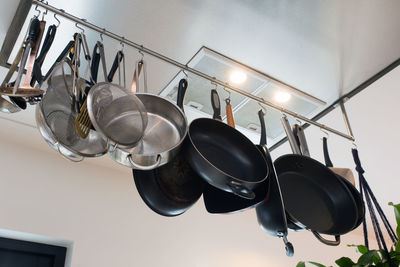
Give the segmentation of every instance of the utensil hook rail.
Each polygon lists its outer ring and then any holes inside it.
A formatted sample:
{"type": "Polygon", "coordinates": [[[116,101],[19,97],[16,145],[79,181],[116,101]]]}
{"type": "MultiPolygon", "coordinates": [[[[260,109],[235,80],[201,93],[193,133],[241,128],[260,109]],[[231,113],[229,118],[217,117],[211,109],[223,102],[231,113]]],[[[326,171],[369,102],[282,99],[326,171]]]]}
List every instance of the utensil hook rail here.
{"type": "MultiPolygon", "coordinates": [[[[345,119],[346,126],[349,130],[349,134],[343,133],[325,125],[312,120],[297,113],[282,107],[257,96],[251,94],[239,88],[232,86],[227,83],[210,76],[204,73],[189,67],[188,66],[150,49],[136,43],[103,28],[97,26],[85,20],[68,13],[65,11],[52,6],[42,1],[36,0],[32,0],[31,5],[36,5],[72,21],[97,32],[134,48],[146,54],[150,55],[170,64],[184,71],[190,72],[196,75],[247,97],[258,102],[280,111],[286,114],[299,119],[305,122],[350,140],[351,141],[356,141],[352,133],[347,120],[345,119]]],[[[280,82],[271,78],[274,82],[280,83],[280,82]]]]}

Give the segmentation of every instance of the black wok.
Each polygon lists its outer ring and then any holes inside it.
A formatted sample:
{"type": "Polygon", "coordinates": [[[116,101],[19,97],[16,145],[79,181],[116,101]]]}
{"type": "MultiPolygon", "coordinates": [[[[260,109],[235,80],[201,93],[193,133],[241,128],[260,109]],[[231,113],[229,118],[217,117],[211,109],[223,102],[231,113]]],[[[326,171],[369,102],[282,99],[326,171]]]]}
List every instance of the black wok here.
{"type": "MultiPolygon", "coordinates": [[[[185,149],[190,143],[187,136],[186,136],[180,151],[170,162],[160,167],[150,170],[142,170],[132,169],[134,179],[136,187],[142,199],[152,210],[161,215],[166,216],[176,216],[181,214],[191,207],[200,197],[202,194],[205,182],[194,172],[188,163],[184,153],[185,149]]],[[[183,78],[179,84],[177,100],[177,105],[183,109],[183,102],[184,96],[187,86],[187,81],[183,78]]]]}
{"type": "MultiPolygon", "coordinates": [[[[352,194],[345,184],[328,168],[319,162],[309,157],[301,155],[289,154],[280,157],[274,162],[281,188],[286,211],[290,216],[293,223],[302,228],[310,229],[319,240],[324,243],[330,245],[338,245],[340,241],[339,235],[344,234],[352,230],[356,223],[358,218],[357,213],[357,206],[352,194]],[[335,235],[336,241],[329,241],[322,238],[319,233],[331,235],[335,235]]],[[[289,141],[294,140],[293,135],[290,130],[285,116],[283,120],[285,128],[289,141]]]]}
{"type": "Polygon", "coordinates": [[[273,163],[266,145],[266,130],[263,111],[261,109],[258,113],[261,126],[261,136],[259,148],[263,151],[270,171],[269,174],[269,194],[267,199],[256,207],[257,220],[261,228],[268,233],[274,236],[283,237],[285,244],[286,254],[293,257],[294,251],[293,245],[287,241],[288,230],[286,216],[279,183],[273,163]]]}
{"type": "Polygon", "coordinates": [[[241,197],[249,199],[254,199],[256,195],[253,191],[258,185],[267,179],[268,171],[263,155],[249,139],[237,130],[217,120],[205,118],[200,118],[191,122],[188,133],[190,144],[187,151],[187,158],[192,168],[206,181],[211,185],[225,191],[233,193],[241,197]]]}
{"type": "MultiPolygon", "coordinates": [[[[246,210],[255,207],[262,202],[268,197],[269,187],[269,178],[268,178],[254,188],[255,198],[253,199],[247,199],[243,198],[231,193],[224,191],[206,183],[203,194],[203,198],[206,209],[209,213],[217,214],[226,213],[232,213],[246,210]]],[[[227,102],[227,117],[228,125],[234,128],[234,120],[233,116],[229,102],[227,102]]],[[[216,105],[215,112],[213,118],[220,118],[220,113],[219,102],[213,104],[216,105]]],[[[263,164],[267,164],[269,170],[272,166],[272,160],[269,158],[265,158],[266,162],[263,164]]],[[[263,146],[257,146],[263,154],[264,153],[263,146]]]]}

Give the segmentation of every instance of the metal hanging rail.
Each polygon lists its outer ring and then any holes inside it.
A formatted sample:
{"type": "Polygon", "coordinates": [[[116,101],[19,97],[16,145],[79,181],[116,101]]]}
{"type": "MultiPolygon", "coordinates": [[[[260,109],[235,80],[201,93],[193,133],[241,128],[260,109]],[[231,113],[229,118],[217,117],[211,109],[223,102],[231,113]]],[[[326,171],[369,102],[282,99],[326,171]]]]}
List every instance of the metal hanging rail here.
{"type": "Polygon", "coordinates": [[[36,5],[70,20],[95,31],[101,34],[109,37],[134,48],[144,53],[148,54],[161,60],[177,67],[182,70],[190,72],[205,79],[245,96],[258,102],[280,111],[291,116],[330,132],[355,142],[354,136],[346,134],[307,118],[297,113],[279,106],[238,88],[232,86],[226,83],[197,70],[189,67],[168,57],[158,53],[145,47],[107,30],[105,28],[101,28],[80,18],[68,13],[61,9],[58,9],[48,4],[38,0],[32,0],[32,5],[36,5]]]}

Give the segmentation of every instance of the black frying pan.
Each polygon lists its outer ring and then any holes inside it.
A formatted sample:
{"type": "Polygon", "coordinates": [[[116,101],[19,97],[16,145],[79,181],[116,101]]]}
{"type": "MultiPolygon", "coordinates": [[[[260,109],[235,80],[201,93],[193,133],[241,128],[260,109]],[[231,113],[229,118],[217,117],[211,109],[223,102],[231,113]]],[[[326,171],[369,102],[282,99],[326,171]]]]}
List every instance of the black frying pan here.
{"type": "MultiPolygon", "coordinates": [[[[319,233],[333,235],[337,236],[349,232],[355,225],[357,221],[357,205],[350,191],[344,183],[328,168],[319,162],[309,157],[300,155],[289,154],[281,156],[274,162],[282,192],[286,211],[290,214],[291,218],[302,224],[308,229],[312,230],[315,235],[319,233]]],[[[284,123],[286,134],[292,134],[290,130],[284,123]]],[[[337,245],[337,242],[329,245],[337,245]]],[[[290,141],[295,138],[289,138],[290,141]]]]}
{"type": "Polygon", "coordinates": [[[294,252],[293,246],[286,238],[288,234],[287,228],[287,224],[284,205],[282,199],[279,183],[272,160],[266,145],[266,130],[263,111],[261,109],[258,113],[261,126],[261,136],[259,148],[263,151],[270,171],[269,174],[269,194],[267,199],[256,207],[257,220],[262,229],[273,236],[283,237],[284,238],[286,253],[289,256],[293,256],[294,252]]]}
{"type": "MultiPolygon", "coordinates": [[[[190,144],[187,151],[187,158],[192,168],[206,181],[213,186],[225,191],[230,192],[247,199],[253,199],[257,196],[253,190],[261,183],[267,179],[268,171],[263,155],[249,139],[237,130],[217,120],[206,118],[200,118],[191,122],[188,133],[190,144]]],[[[216,102],[218,96],[212,95],[212,102],[216,102]]]]}
{"type": "MultiPolygon", "coordinates": [[[[186,135],[182,149],[169,163],[155,169],[146,171],[133,169],[132,171],[136,187],[142,199],[152,210],[161,215],[166,216],[176,216],[181,214],[191,207],[201,196],[204,188],[204,182],[195,171],[194,172],[188,163],[185,155],[183,152],[189,143],[186,135]]],[[[183,101],[185,92],[187,88],[187,81],[183,78],[179,84],[177,100],[177,105],[183,109],[183,101]]]]}
{"type": "MultiPolygon", "coordinates": [[[[336,175],[337,177],[342,180],[352,194],[355,201],[357,205],[357,210],[358,218],[356,223],[353,229],[357,228],[362,222],[365,216],[365,206],[360,193],[349,181],[337,174],[336,175]]],[[[330,159],[328,150],[327,139],[326,137],[323,137],[323,149],[325,164],[325,166],[329,167],[333,167],[333,163],[330,159]]]]}
{"type": "MultiPolygon", "coordinates": [[[[270,179],[268,178],[254,188],[255,198],[253,199],[247,199],[243,198],[231,193],[224,191],[213,186],[207,183],[204,189],[203,196],[204,203],[207,211],[214,214],[228,213],[232,213],[246,210],[247,209],[253,208],[265,200],[269,195],[269,183],[270,179]]],[[[227,118],[228,124],[232,127],[234,127],[234,120],[232,114],[227,110],[227,118]]],[[[218,108],[218,103],[213,103],[217,105],[214,110],[214,118],[220,118],[220,108],[218,108]]],[[[268,168],[272,168],[272,162],[271,158],[266,158],[264,164],[267,164],[268,168]]],[[[257,146],[263,153],[264,151],[262,146],[257,146]]]]}

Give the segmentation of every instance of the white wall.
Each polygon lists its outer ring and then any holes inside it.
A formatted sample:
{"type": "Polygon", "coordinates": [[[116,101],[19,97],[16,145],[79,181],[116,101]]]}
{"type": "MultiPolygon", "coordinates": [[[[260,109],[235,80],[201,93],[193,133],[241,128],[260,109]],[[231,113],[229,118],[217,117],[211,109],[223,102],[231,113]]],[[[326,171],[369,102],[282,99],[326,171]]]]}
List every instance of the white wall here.
{"type": "MultiPolygon", "coordinates": [[[[134,186],[130,170],[116,165],[106,158],[85,161],[77,164],[66,161],[44,143],[37,130],[2,119],[0,123],[0,223],[1,228],[72,240],[74,244],[72,266],[84,267],[89,266],[169,266],[173,267],[202,266],[228,267],[243,266],[263,267],[268,266],[295,266],[298,260],[305,259],[314,260],[330,264],[342,255],[355,255],[353,248],[347,248],[345,244],[362,243],[361,229],[345,236],[340,247],[330,247],[320,244],[309,232],[290,233],[289,238],[295,246],[295,258],[286,258],[282,240],[268,236],[257,226],[254,210],[232,215],[208,215],[201,200],[188,212],[175,218],[164,218],[152,212],[141,200],[134,186]]],[[[399,67],[347,103],[348,110],[367,177],[383,206],[389,201],[400,202],[397,191],[399,187],[396,164],[399,159],[398,125],[395,120],[398,110],[397,102],[400,97],[398,88],[400,69],[399,67]]],[[[350,152],[351,144],[347,141],[331,135],[329,139],[332,161],[338,166],[347,166],[353,168],[350,152]]],[[[311,126],[306,132],[312,154],[319,159],[321,155],[320,140],[322,132],[311,126]]],[[[323,122],[344,131],[344,127],[339,111],[324,118],[323,122]]],[[[272,153],[275,157],[289,149],[286,145],[272,153]]],[[[392,211],[387,208],[388,215],[392,219],[392,211]]],[[[11,119],[14,115],[1,115],[11,119]]]]}

